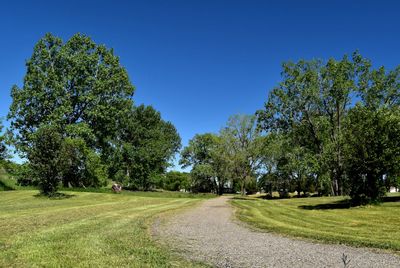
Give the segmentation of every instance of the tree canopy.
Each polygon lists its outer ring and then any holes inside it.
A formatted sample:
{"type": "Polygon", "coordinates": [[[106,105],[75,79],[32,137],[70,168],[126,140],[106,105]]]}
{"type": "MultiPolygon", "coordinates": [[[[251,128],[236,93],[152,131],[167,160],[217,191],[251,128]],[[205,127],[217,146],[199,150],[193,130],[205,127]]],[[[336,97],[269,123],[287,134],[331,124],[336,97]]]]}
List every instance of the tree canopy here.
{"type": "MultiPolygon", "coordinates": [[[[354,199],[364,194],[375,200],[382,196],[374,185],[378,181],[382,181],[384,175],[393,174],[388,167],[381,169],[381,173],[372,175],[371,184],[374,194],[356,190],[358,183],[354,183],[356,179],[370,173],[365,165],[359,163],[366,161],[365,152],[376,161],[384,155],[375,151],[374,146],[367,148],[365,144],[360,143],[365,136],[364,143],[368,140],[389,146],[388,150],[395,150],[398,141],[389,144],[385,142],[385,136],[390,135],[397,140],[399,138],[389,131],[395,127],[382,128],[375,132],[370,132],[380,125],[390,124],[383,118],[390,117],[395,123],[399,100],[399,68],[388,72],[382,67],[376,70],[372,68],[371,62],[356,52],[351,57],[345,56],[340,60],[331,59],[326,62],[318,60],[307,61],[301,60],[296,63],[290,62],[283,64],[283,80],[270,94],[263,110],[257,111],[259,127],[267,133],[273,133],[285,139],[288,146],[280,148],[287,155],[281,156],[280,160],[284,160],[286,169],[292,173],[291,177],[298,183],[297,191],[306,191],[306,181],[314,180],[314,185],[320,193],[328,191],[327,186],[332,194],[339,195],[352,193],[354,199]],[[364,154],[356,154],[357,148],[362,145],[364,154]],[[379,116],[382,112],[386,116],[379,116]]],[[[274,167],[282,167],[282,161],[277,161],[274,167]]]]}
{"type": "Polygon", "coordinates": [[[109,155],[110,171],[110,176],[116,180],[124,183],[129,187],[146,190],[150,189],[153,183],[152,179],[158,174],[164,173],[169,166],[170,162],[181,147],[181,140],[176,129],[170,122],[164,121],[159,113],[153,107],[141,105],[131,109],[128,116],[123,119],[121,127],[112,141],[112,150],[109,155]]]}
{"type": "Polygon", "coordinates": [[[14,136],[15,145],[20,152],[25,153],[32,141],[33,135],[41,125],[50,124],[57,124],[64,135],[81,135],[91,147],[101,148],[105,145],[108,138],[118,129],[119,119],[124,117],[123,113],[132,106],[131,96],[134,92],[134,88],[130,81],[127,73],[112,49],[107,48],[103,45],[97,45],[87,36],[80,34],[76,34],[66,42],[51,34],[46,34],[35,46],[32,56],[26,63],[27,70],[22,89],[17,86],[12,87],[11,95],[13,99],[8,116],[11,122],[11,129],[14,136]]]}
{"type": "Polygon", "coordinates": [[[171,160],[180,147],[180,137],[172,123],[162,120],[160,113],[150,106],[134,106],[132,98],[134,87],[131,83],[127,72],[111,48],[97,44],[87,36],[78,33],[65,42],[51,34],[46,34],[35,46],[31,57],[26,64],[27,69],[22,87],[14,86],[11,92],[12,102],[8,116],[11,124],[9,136],[15,147],[29,162],[27,168],[32,168],[35,178],[27,181],[38,181],[44,193],[49,194],[57,190],[60,183],[67,187],[104,186],[109,178],[125,183],[129,187],[147,190],[152,186],[152,177],[165,172],[171,160]]]}

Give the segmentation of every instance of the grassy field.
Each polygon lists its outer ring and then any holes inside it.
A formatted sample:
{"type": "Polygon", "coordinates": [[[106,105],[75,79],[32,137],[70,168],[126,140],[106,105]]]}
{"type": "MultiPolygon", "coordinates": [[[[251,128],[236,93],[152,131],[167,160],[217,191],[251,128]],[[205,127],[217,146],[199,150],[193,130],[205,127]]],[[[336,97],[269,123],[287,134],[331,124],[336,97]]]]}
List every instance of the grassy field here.
{"type": "Polygon", "coordinates": [[[258,198],[235,199],[231,202],[238,208],[236,211],[238,218],[258,228],[278,233],[336,243],[343,243],[355,246],[363,246],[389,249],[398,253],[400,252],[400,195],[390,195],[383,204],[349,208],[348,202],[341,197],[294,198],[290,199],[272,200],[266,200],[258,198]]]}
{"type": "Polygon", "coordinates": [[[49,267],[119,267],[123,266],[136,267],[192,267],[198,264],[189,263],[174,256],[166,249],[159,246],[152,241],[150,235],[150,227],[153,218],[161,213],[169,212],[194,205],[202,199],[184,197],[167,193],[165,197],[160,193],[147,195],[142,193],[120,194],[67,192],[68,198],[57,200],[37,196],[38,191],[28,191],[10,191],[0,192],[0,267],[30,267],[34,266],[49,267]]]}

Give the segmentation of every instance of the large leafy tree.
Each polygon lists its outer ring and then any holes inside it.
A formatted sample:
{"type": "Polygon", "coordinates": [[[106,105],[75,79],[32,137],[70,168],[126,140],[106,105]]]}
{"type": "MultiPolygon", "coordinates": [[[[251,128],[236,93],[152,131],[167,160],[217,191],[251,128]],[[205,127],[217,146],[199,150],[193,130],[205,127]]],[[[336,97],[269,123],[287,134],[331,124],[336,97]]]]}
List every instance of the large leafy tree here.
{"type": "MultiPolygon", "coordinates": [[[[276,174],[284,180],[296,182],[296,190],[306,189],[312,179],[319,193],[326,192],[326,182],[329,177],[331,194],[351,194],[355,200],[363,195],[368,199],[375,200],[382,196],[381,188],[383,177],[389,178],[385,181],[386,186],[390,184],[389,180],[395,181],[398,175],[394,168],[388,168],[394,166],[398,137],[389,129],[395,129],[398,107],[400,103],[400,68],[387,72],[384,68],[372,69],[372,63],[356,52],[350,58],[345,56],[340,60],[331,59],[326,62],[314,60],[284,63],[283,68],[283,80],[278,87],[272,90],[263,110],[257,112],[259,126],[267,133],[284,137],[286,146],[281,147],[281,157],[275,163],[276,174]],[[386,140],[387,135],[394,137],[392,142],[386,140]],[[392,151],[392,158],[384,152],[392,151]],[[387,124],[387,129],[383,128],[381,124],[387,124]],[[361,181],[368,177],[368,183],[361,181]],[[374,166],[375,174],[370,170],[374,166]],[[354,107],[356,100],[358,104],[354,107]]],[[[266,158],[275,156],[265,152],[266,158]]],[[[269,176],[274,180],[278,176],[269,176]]]]}
{"type": "Polygon", "coordinates": [[[153,184],[152,179],[156,176],[165,172],[175,154],[177,153],[181,145],[181,140],[176,129],[170,122],[164,121],[161,117],[160,113],[150,106],[140,105],[131,109],[127,116],[123,118],[121,127],[117,134],[111,142],[112,143],[110,157],[110,176],[129,187],[137,189],[147,190],[151,188],[153,184]]]}
{"type": "Polygon", "coordinates": [[[357,52],[350,60],[346,55],[340,60],[331,59],[325,63],[317,60],[309,61],[300,60],[296,63],[290,62],[283,64],[283,80],[278,87],[272,90],[265,105],[265,109],[257,112],[259,125],[267,132],[285,133],[289,136],[293,147],[300,147],[307,152],[315,155],[319,168],[314,168],[317,178],[324,177],[327,172],[331,178],[331,186],[333,194],[342,194],[344,183],[343,150],[344,143],[343,136],[343,121],[350,106],[352,93],[358,92],[357,81],[360,80],[362,67],[365,61],[357,52]]]}
{"type": "Polygon", "coordinates": [[[350,180],[350,194],[356,202],[379,201],[386,191],[386,187],[397,186],[400,175],[400,112],[399,108],[400,100],[400,67],[387,72],[383,66],[375,70],[371,69],[371,63],[366,60],[359,59],[360,64],[359,71],[362,74],[358,82],[359,89],[358,93],[361,99],[356,106],[351,109],[345,122],[346,129],[345,133],[346,141],[346,170],[350,180]]]}
{"type": "Polygon", "coordinates": [[[46,34],[35,46],[32,56],[26,63],[27,70],[22,88],[14,86],[11,93],[13,99],[8,117],[11,121],[11,129],[16,147],[21,153],[26,153],[33,140],[33,135],[42,124],[58,124],[61,133],[65,135],[67,126],[80,123],[83,136],[94,135],[95,138],[89,146],[101,149],[107,144],[106,140],[118,130],[119,120],[132,105],[131,97],[134,91],[125,68],[121,65],[119,59],[112,50],[107,48],[103,45],[97,45],[87,36],[80,34],[76,34],[66,42],[50,34],[46,34]]]}
{"type": "Polygon", "coordinates": [[[125,118],[133,105],[131,97],[134,90],[127,73],[112,49],[107,48],[103,45],[97,45],[87,36],[80,34],[76,34],[66,42],[50,34],[46,34],[35,46],[32,56],[26,63],[27,70],[24,79],[23,87],[13,86],[11,94],[13,99],[8,116],[11,122],[10,137],[18,151],[32,162],[32,166],[39,165],[42,173],[50,176],[48,180],[43,179],[38,172],[37,176],[41,182],[43,192],[47,193],[57,189],[56,181],[61,180],[65,186],[97,186],[103,184],[105,180],[105,167],[101,161],[100,156],[105,153],[110,145],[110,140],[121,126],[121,119],[125,118]],[[50,143],[42,144],[38,139],[39,135],[48,138],[49,129],[45,126],[52,126],[51,131],[61,138],[60,146],[50,143]],[[44,171],[44,168],[55,168],[49,164],[57,162],[57,169],[44,171]],[[44,164],[47,158],[54,157],[51,163],[44,164]],[[47,145],[52,146],[53,153],[46,149],[47,145]]]}

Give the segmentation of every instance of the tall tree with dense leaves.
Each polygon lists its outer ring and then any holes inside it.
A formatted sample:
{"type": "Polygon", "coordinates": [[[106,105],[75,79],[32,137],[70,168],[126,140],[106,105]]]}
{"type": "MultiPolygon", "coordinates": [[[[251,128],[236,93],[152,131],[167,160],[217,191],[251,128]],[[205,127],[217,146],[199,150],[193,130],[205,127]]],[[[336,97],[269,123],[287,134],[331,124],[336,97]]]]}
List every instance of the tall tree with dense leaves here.
{"type": "Polygon", "coordinates": [[[111,177],[123,183],[127,186],[136,189],[148,190],[153,186],[152,178],[160,174],[165,172],[175,154],[177,153],[181,145],[181,140],[176,129],[170,122],[164,121],[161,117],[160,113],[150,106],[141,105],[132,108],[128,115],[122,119],[122,124],[117,134],[112,141],[112,147],[109,160],[111,177]]]}
{"type": "Polygon", "coordinates": [[[345,137],[347,141],[346,160],[347,173],[350,179],[350,194],[353,200],[358,203],[363,203],[373,201],[379,201],[386,192],[385,182],[385,178],[400,178],[400,111],[397,107],[394,111],[387,108],[382,108],[378,110],[371,110],[360,104],[350,110],[347,120],[347,129],[345,137]]]}
{"type": "Polygon", "coordinates": [[[87,36],[77,33],[66,42],[50,34],[46,34],[35,46],[32,56],[26,63],[27,71],[24,78],[23,87],[13,86],[11,94],[13,99],[8,116],[11,122],[11,127],[16,147],[21,153],[26,153],[32,142],[33,135],[41,125],[50,124],[58,125],[63,136],[67,125],[80,124],[85,132],[82,136],[94,135],[95,139],[90,146],[100,149],[107,145],[107,141],[118,129],[119,119],[124,117],[124,113],[132,106],[132,97],[134,90],[127,73],[112,49],[107,48],[103,45],[97,45],[87,36]]]}
{"type": "Polygon", "coordinates": [[[362,64],[364,60],[358,53],[354,53],[352,60],[345,56],[340,60],[331,59],[325,63],[321,61],[306,61],[302,60],[296,63],[288,62],[283,65],[283,80],[278,87],[271,92],[263,110],[257,112],[259,125],[267,132],[282,132],[291,135],[293,146],[300,146],[316,156],[319,167],[316,171],[317,177],[324,177],[327,171],[331,178],[332,194],[342,194],[344,182],[343,151],[344,142],[343,137],[343,121],[350,106],[352,94],[358,91],[357,82],[360,78],[362,64]]]}
{"type": "Polygon", "coordinates": [[[400,89],[400,66],[390,71],[386,71],[384,67],[377,69],[371,69],[372,64],[367,60],[359,58],[359,68],[360,78],[358,82],[359,89],[358,93],[361,100],[350,110],[346,123],[346,170],[350,180],[350,194],[355,202],[359,202],[379,201],[390,186],[397,186],[400,175],[400,89]]]}

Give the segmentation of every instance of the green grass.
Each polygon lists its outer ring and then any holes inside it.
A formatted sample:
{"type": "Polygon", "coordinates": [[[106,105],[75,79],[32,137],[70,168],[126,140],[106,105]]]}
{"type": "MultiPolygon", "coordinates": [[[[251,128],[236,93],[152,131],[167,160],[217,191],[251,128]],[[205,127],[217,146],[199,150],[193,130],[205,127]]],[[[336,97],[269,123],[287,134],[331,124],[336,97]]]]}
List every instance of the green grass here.
{"type": "MultiPolygon", "coordinates": [[[[154,191],[132,191],[124,190],[119,194],[126,195],[141,196],[148,197],[152,197],[175,198],[194,198],[196,199],[217,197],[215,194],[207,193],[200,193],[196,194],[187,192],[167,191],[162,190],[154,191]]],[[[92,188],[61,188],[61,191],[68,192],[88,192],[103,193],[107,193],[114,194],[111,189],[111,187],[92,188]]]]}
{"type": "Polygon", "coordinates": [[[309,238],[322,241],[334,243],[343,243],[355,246],[363,246],[387,249],[400,253],[400,233],[399,229],[400,219],[400,195],[391,195],[382,204],[348,208],[348,203],[343,197],[298,198],[274,200],[265,200],[257,198],[234,199],[232,202],[237,208],[236,213],[239,219],[244,221],[255,227],[269,231],[299,237],[309,238]]]}
{"type": "Polygon", "coordinates": [[[38,191],[8,191],[0,193],[0,267],[128,267],[192,267],[200,264],[189,263],[173,255],[165,248],[156,244],[151,238],[150,232],[152,220],[157,216],[193,206],[201,200],[197,198],[172,198],[168,193],[165,198],[159,192],[157,196],[146,196],[148,193],[116,194],[73,192],[65,192],[67,198],[56,200],[43,197],[37,195],[38,191]]]}

